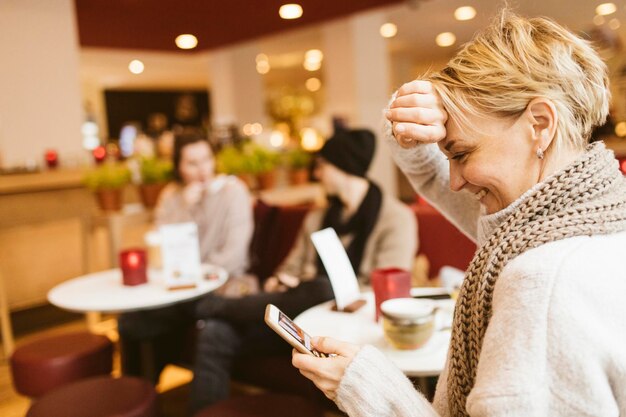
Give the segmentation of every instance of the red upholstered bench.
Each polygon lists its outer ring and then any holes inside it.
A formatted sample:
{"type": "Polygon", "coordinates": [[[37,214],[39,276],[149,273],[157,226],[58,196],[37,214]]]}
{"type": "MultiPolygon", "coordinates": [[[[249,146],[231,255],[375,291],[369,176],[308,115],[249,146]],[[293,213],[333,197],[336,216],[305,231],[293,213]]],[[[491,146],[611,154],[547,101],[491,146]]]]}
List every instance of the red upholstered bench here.
{"type": "Polygon", "coordinates": [[[13,382],[16,391],[23,395],[31,397],[38,397],[59,386],[92,376],[110,374],[112,369],[112,361],[113,345],[107,337],[86,332],[79,332],[53,336],[36,340],[18,347],[11,356],[10,363],[13,382]]]}
{"type": "Polygon", "coordinates": [[[157,417],[156,393],[152,384],[145,380],[133,377],[113,378],[106,376],[86,379],[69,384],[51,391],[34,402],[25,417],[157,417]]]}
{"type": "Polygon", "coordinates": [[[476,244],[461,232],[433,207],[422,201],[414,204],[411,207],[416,216],[418,224],[419,245],[418,254],[422,254],[426,256],[430,264],[429,275],[431,279],[437,276],[441,267],[446,265],[455,267],[464,271],[466,270],[476,250],[476,244]]]}

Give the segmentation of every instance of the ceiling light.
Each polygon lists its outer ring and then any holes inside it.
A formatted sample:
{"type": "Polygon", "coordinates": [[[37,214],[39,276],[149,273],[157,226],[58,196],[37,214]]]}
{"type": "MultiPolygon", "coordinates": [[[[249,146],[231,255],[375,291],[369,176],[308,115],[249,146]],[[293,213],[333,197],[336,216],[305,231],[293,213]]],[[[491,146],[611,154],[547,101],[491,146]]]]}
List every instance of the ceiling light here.
{"type": "Polygon", "coordinates": [[[185,49],[186,50],[195,48],[197,46],[198,42],[197,38],[194,35],[190,34],[182,34],[178,36],[177,36],[175,40],[176,45],[181,49],[185,49]]]}
{"type": "Polygon", "coordinates": [[[316,71],[320,69],[321,67],[321,61],[305,61],[303,64],[304,68],[308,71],[316,71]]]}
{"type": "Polygon", "coordinates": [[[279,12],[280,17],[287,20],[300,18],[303,13],[302,7],[298,4],[285,4],[280,7],[279,12]]]}
{"type": "Polygon", "coordinates": [[[464,7],[460,7],[455,10],[454,15],[455,19],[460,21],[464,21],[473,19],[476,15],[476,11],[473,7],[469,6],[462,6],[464,7]]]}
{"type": "Polygon", "coordinates": [[[616,30],[617,30],[621,25],[620,21],[616,18],[614,18],[610,20],[608,25],[611,29],[616,30]]]}
{"type": "Polygon", "coordinates": [[[600,26],[604,24],[605,22],[605,18],[601,15],[597,15],[593,17],[593,22],[596,26],[600,26]]]}
{"type": "Polygon", "coordinates": [[[614,13],[617,9],[615,4],[613,3],[605,3],[598,5],[596,8],[596,14],[601,15],[608,15],[614,13]]]}
{"type": "Polygon", "coordinates": [[[617,123],[615,127],[615,133],[618,137],[622,137],[626,136],[626,122],[622,121],[622,122],[617,123]]]}
{"type": "Polygon", "coordinates": [[[132,60],[129,64],[128,68],[131,73],[136,74],[141,74],[144,70],[144,65],[142,61],[138,60],[132,60]]]}
{"type": "Polygon", "coordinates": [[[270,65],[268,61],[258,61],[256,65],[256,69],[259,74],[267,74],[270,70],[270,65]]]}
{"type": "Polygon", "coordinates": [[[444,32],[437,35],[436,40],[437,45],[441,47],[447,47],[453,45],[456,41],[456,37],[453,33],[449,32],[444,32]]]}
{"type": "Polygon", "coordinates": [[[321,62],[323,59],[323,54],[321,50],[317,49],[312,49],[305,52],[305,61],[316,62],[321,62]]]}
{"type": "Polygon", "coordinates": [[[321,87],[321,81],[317,78],[314,77],[307,79],[305,83],[305,86],[309,91],[314,92],[318,91],[321,87]]]}
{"type": "Polygon", "coordinates": [[[379,32],[384,38],[390,38],[394,37],[397,33],[397,27],[395,24],[391,23],[386,23],[382,25],[381,26],[379,32]]]}
{"type": "Polygon", "coordinates": [[[263,53],[258,53],[256,57],[256,61],[257,63],[262,62],[268,62],[269,60],[267,55],[263,53]]]}

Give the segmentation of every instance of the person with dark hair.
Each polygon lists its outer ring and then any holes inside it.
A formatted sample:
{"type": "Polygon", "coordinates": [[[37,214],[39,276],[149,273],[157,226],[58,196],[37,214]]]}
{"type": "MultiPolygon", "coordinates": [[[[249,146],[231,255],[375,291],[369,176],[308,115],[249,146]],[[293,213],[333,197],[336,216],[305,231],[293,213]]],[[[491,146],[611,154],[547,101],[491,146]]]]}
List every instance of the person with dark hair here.
{"type": "Polygon", "coordinates": [[[311,307],[334,297],[327,275],[310,239],[310,233],[328,227],[334,228],[344,245],[353,268],[362,284],[368,284],[371,271],[377,268],[394,267],[410,269],[417,251],[417,228],[415,216],[410,209],[393,197],[385,195],[377,185],[365,176],[374,155],[376,139],[371,131],[338,129],[319,152],[315,173],[329,197],[328,207],[314,210],[307,215],[294,247],[274,277],[267,280],[264,292],[237,299],[227,298],[212,294],[196,305],[196,314],[200,321],[192,387],[192,409],[196,410],[228,396],[231,365],[238,358],[283,353],[287,356],[291,348],[263,322],[265,306],[270,302],[289,316],[294,317],[311,307]]]}
{"type": "MultiPolygon", "coordinates": [[[[187,131],[175,137],[173,162],[175,181],[167,186],[162,193],[155,212],[156,225],[190,222],[197,224],[201,262],[217,265],[226,269],[231,279],[235,279],[245,273],[248,266],[248,251],[253,231],[252,197],[244,183],[232,176],[214,175],[215,159],[209,143],[202,134],[187,131]]],[[[196,320],[193,311],[196,301],[163,308],[122,314],[119,318],[118,323],[122,353],[122,369],[125,374],[138,375],[154,379],[155,384],[163,367],[180,356],[187,330],[196,320]],[[145,366],[147,359],[142,356],[141,344],[150,344],[153,357],[148,370],[145,366]]]]}

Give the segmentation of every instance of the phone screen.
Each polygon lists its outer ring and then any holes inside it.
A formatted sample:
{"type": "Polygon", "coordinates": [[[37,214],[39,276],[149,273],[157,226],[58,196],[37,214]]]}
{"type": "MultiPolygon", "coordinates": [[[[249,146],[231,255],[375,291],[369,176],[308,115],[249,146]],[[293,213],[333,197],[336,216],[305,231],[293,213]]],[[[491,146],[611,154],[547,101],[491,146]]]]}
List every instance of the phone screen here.
{"type": "Polygon", "coordinates": [[[327,356],[317,351],[313,348],[311,344],[311,337],[300,328],[287,316],[280,311],[278,313],[278,322],[281,327],[310,351],[316,356],[324,357],[327,356]]]}

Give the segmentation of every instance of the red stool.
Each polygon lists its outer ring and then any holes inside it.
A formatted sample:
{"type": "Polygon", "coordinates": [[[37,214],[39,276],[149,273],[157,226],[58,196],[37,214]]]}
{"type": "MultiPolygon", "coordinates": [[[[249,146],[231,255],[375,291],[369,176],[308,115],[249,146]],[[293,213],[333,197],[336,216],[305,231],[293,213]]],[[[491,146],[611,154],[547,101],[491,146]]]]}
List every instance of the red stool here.
{"type": "Polygon", "coordinates": [[[233,397],[219,402],[201,410],[193,417],[292,417],[296,415],[299,417],[323,417],[323,414],[317,405],[301,397],[290,395],[269,393],[265,394],[240,396],[233,397]]]}
{"type": "Polygon", "coordinates": [[[133,377],[123,377],[115,379],[108,376],[101,376],[81,380],[56,389],[37,399],[27,412],[26,417],[156,417],[156,393],[153,386],[148,381],[133,377]]]}
{"type": "Polygon", "coordinates": [[[31,342],[16,349],[10,359],[11,371],[15,390],[20,394],[31,397],[38,397],[57,387],[80,379],[98,375],[110,374],[112,367],[113,344],[107,337],[86,332],[80,332],[49,337],[31,342]]]}

